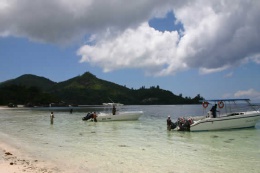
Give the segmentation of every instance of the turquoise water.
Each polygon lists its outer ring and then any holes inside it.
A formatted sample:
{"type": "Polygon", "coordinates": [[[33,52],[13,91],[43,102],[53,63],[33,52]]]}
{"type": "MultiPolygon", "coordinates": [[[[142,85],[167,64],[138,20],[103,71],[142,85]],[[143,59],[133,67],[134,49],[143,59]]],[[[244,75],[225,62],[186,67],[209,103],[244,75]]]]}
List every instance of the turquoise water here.
{"type": "Polygon", "coordinates": [[[173,131],[169,132],[166,129],[166,119],[169,114],[175,121],[179,116],[190,115],[200,115],[203,113],[201,105],[181,105],[177,106],[124,106],[123,109],[128,110],[143,110],[144,114],[138,121],[120,122],[85,122],[80,119],[90,111],[102,111],[99,107],[90,108],[75,108],[72,115],[67,108],[51,109],[47,108],[43,109],[4,109],[0,110],[0,139],[10,144],[31,155],[38,160],[45,160],[52,163],[58,167],[60,172],[94,172],[102,173],[113,172],[151,172],[182,173],[191,171],[196,173],[211,172],[224,173],[228,172],[247,173],[260,173],[260,122],[258,122],[255,128],[227,131],[205,132],[177,132],[173,131]],[[53,125],[50,125],[50,111],[54,111],[55,117],[53,125]]]}

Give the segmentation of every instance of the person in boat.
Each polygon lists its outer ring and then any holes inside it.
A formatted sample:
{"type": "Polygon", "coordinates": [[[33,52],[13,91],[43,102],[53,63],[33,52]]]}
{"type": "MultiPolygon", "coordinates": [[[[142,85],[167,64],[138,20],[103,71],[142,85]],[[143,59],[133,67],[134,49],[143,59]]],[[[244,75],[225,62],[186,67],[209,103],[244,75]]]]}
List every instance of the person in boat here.
{"type": "Polygon", "coordinates": [[[172,117],[168,116],[167,121],[167,130],[171,131],[172,121],[171,122],[171,118],[172,117]]]}
{"type": "Polygon", "coordinates": [[[51,112],[50,117],[50,123],[53,124],[53,121],[55,117],[54,118],[54,114],[55,113],[51,112]]]}
{"type": "Polygon", "coordinates": [[[214,105],[213,105],[210,111],[211,111],[213,118],[216,118],[216,112],[220,112],[218,111],[217,110],[217,104],[216,104],[214,105]]]}
{"type": "Polygon", "coordinates": [[[112,112],[113,116],[114,115],[116,114],[116,110],[115,105],[113,105],[112,112]]]}

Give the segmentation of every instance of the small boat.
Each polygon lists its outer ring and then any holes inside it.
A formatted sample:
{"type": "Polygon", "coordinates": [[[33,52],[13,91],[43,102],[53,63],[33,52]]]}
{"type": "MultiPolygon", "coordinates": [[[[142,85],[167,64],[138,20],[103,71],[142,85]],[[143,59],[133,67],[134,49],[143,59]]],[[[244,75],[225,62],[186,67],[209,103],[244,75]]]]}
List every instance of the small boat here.
{"type": "Polygon", "coordinates": [[[89,121],[93,120],[98,122],[103,121],[131,121],[138,120],[140,116],[144,115],[143,114],[143,111],[119,111],[121,110],[117,108],[124,105],[123,104],[115,103],[104,103],[102,104],[106,107],[104,108],[112,111],[108,112],[107,110],[106,112],[94,113],[89,113],[84,117],[81,119],[85,121],[91,120],[89,121]]]}
{"type": "Polygon", "coordinates": [[[237,129],[254,127],[260,118],[260,112],[255,105],[250,104],[250,99],[219,99],[217,100],[203,100],[202,103],[204,110],[204,112],[206,115],[198,117],[178,118],[178,122],[172,123],[172,128],[181,131],[205,131],[222,130],[237,129]],[[208,105],[212,103],[217,108],[218,108],[217,112],[219,112],[219,116],[214,117],[212,114],[212,108],[211,111],[207,111],[208,105]]]}

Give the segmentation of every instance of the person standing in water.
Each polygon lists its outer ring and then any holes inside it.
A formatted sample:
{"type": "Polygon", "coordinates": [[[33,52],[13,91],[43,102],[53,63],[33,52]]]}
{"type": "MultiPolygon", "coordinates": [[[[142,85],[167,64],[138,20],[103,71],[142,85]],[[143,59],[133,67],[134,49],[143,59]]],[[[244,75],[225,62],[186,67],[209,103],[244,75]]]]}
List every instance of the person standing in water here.
{"type": "Polygon", "coordinates": [[[172,123],[170,116],[168,116],[167,121],[167,130],[171,131],[171,127],[172,123]]]}
{"type": "Polygon", "coordinates": [[[94,112],[93,115],[94,122],[97,122],[97,118],[96,120],[97,116],[96,112],[94,112]]]}
{"type": "Polygon", "coordinates": [[[113,105],[112,112],[113,115],[117,114],[116,113],[116,109],[115,105],[113,105]]]}
{"type": "Polygon", "coordinates": [[[54,114],[55,113],[51,112],[50,117],[50,123],[53,124],[53,121],[55,117],[54,118],[54,114]]]}

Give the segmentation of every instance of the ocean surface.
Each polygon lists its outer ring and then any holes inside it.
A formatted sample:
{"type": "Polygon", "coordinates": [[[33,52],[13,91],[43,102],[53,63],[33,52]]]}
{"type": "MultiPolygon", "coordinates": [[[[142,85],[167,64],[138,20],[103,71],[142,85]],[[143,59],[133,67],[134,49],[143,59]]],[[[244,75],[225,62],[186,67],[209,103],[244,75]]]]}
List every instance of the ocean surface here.
{"type": "Polygon", "coordinates": [[[80,119],[91,111],[104,111],[99,107],[75,107],[71,115],[68,108],[47,108],[21,109],[17,108],[0,110],[0,140],[13,146],[39,160],[45,160],[57,166],[57,172],[92,173],[145,173],[184,173],[188,172],[197,173],[226,173],[230,172],[243,173],[260,173],[260,122],[258,122],[255,128],[235,130],[207,132],[185,132],[167,131],[166,122],[167,117],[169,114],[174,122],[178,117],[182,116],[203,115],[203,110],[201,105],[171,105],[169,106],[126,106],[122,107],[122,111],[127,110],[140,110],[144,111],[144,115],[140,117],[138,121],[112,122],[85,122],[80,119]],[[53,126],[50,123],[50,111],[54,112],[55,117],[53,126]]]}

